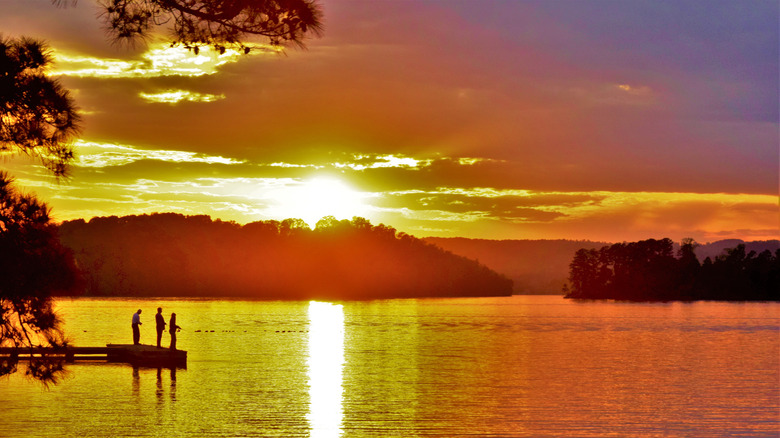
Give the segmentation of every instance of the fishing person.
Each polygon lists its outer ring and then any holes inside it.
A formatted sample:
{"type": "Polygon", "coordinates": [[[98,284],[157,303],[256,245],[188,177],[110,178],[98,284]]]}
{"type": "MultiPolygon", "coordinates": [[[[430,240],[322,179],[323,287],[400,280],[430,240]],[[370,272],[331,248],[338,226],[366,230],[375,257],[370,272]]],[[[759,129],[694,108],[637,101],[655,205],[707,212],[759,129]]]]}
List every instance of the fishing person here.
{"type": "Polygon", "coordinates": [[[177,333],[182,328],[176,324],[176,314],[172,312],[168,326],[169,324],[169,330],[171,338],[170,347],[171,350],[176,350],[177,333]]]}
{"type": "Polygon", "coordinates": [[[142,311],[141,309],[138,309],[136,313],[133,314],[132,319],[132,323],[131,323],[133,334],[133,345],[140,345],[140,330],[139,326],[143,323],[140,322],[140,315],[142,311]]]}
{"type": "Polygon", "coordinates": [[[156,325],[157,339],[157,348],[162,348],[161,343],[162,335],[165,329],[166,323],[162,314],[162,308],[158,306],[157,310],[157,314],[155,316],[156,325]]]}

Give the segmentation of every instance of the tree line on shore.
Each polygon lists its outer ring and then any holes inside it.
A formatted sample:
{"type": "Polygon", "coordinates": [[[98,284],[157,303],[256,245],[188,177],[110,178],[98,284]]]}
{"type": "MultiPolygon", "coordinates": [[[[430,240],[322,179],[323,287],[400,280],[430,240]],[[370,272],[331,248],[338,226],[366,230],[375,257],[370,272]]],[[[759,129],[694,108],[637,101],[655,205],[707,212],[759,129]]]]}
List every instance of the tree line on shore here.
{"type": "Polygon", "coordinates": [[[71,248],[84,278],[85,293],[94,296],[226,296],[262,299],[354,299],[511,295],[512,281],[477,262],[454,254],[382,224],[375,226],[365,219],[337,220],[332,217],[323,218],[312,230],[300,219],[260,221],[243,225],[203,216],[187,216],[171,213],[159,213],[148,215],[114,216],[64,222],[58,229],[63,245],[71,248]]]}
{"type": "Polygon", "coordinates": [[[563,287],[566,298],[591,299],[607,299],[641,301],[698,300],[757,301],[780,301],[780,248],[773,253],[767,249],[761,252],[747,251],[744,243],[724,250],[722,254],[713,258],[707,257],[701,263],[694,252],[698,244],[692,239],[683,239],[675,256],[673,241],[667,238],[659,240],[652,239],[636,242],[614,244],[597,249],[581,249],[576,252],[570,265],[568,283],[563,287]]]}

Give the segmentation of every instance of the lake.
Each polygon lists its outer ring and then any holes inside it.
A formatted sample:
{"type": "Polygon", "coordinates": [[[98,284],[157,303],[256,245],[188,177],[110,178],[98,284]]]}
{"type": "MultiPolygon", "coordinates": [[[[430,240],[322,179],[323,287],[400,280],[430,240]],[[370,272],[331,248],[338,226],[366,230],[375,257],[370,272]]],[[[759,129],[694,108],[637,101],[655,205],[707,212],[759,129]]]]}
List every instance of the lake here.
{"type": "Polygon", "coordinates": [[[555,296],[515,296],[498,298],[425,299],[334,303],[151,299],[60,299],[56,303],[75,346],[93,346],[132,342],[130,319],[136,309],[142,308],[141,343],[154,344],[154,310],[160,305],[167,320],[174,311],[182,328],[177,345],[190,353],[187,369],[134,368],[130,365],[81,362],[66,365],[67,374],[60,383],[47,389],[17,373],[0,381],[0,436],[5,437],[252,437],[256,436],[303,437],[460,437],[777,437],[780,426],[780,303],[658,303],[575,302],[555,296]]]}

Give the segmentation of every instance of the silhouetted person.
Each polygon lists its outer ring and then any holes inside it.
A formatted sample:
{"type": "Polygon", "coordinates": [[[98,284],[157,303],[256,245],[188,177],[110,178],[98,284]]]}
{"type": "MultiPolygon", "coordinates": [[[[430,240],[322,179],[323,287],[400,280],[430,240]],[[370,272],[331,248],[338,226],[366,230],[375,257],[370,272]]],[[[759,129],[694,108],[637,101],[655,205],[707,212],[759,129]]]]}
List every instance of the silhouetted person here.
{"type": "Polygon", "coordinates": [[[170,349],[176,350],[176,333],[182,328],[176,324],[176,314],[172,312],[170,319],[169,326],[169,330],[171,337],[170,349]]]}
{"type": "Polygon", "coordinates": [[[140,330],[139,326],[143,323],[140,322],[140,315],[142,311],[141,309],[138,309],[136,313],[133,314],[132,320],[132,324],[131,324],[133,332],[133,345],[140,345],[140,330]]]}
{"type": "Polygon", "coordinates": [[[155,316],[156,325],[157,339],[157,348],[161,348],[161,341],[162,335],[164,331],[166,323],[165,324],[164,318],[162,314],[162,308],[158,306],[157,310],[157,314],[155,316]]]}

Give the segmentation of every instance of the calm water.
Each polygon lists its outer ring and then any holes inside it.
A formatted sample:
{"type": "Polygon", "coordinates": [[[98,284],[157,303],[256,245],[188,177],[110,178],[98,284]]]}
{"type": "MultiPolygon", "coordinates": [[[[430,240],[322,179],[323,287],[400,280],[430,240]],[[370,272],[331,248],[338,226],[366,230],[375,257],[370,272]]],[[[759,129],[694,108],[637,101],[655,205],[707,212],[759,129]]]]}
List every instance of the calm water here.
{"type": "Polygon", "coordinates": [[[0,437],[156,436],[229,437],[261,436],[350,437],[376,436],[647,437],[776,437],[780,428],[780,303],[706,303],[641,304],[568,301],[558,297],[518,296],[507,298],[408,300],[344,303],[148,300],[65,299],[57,303],[77,346],[131,343],[130,315],[142,307],[142,343],[154,343],[153,314],[157,305],[178,314],[180,348],[190,351],[187,370],[136,369],[126,364],[72,363],[63,382],[47,390],[19,374],[0,380],[0,437]]]}

